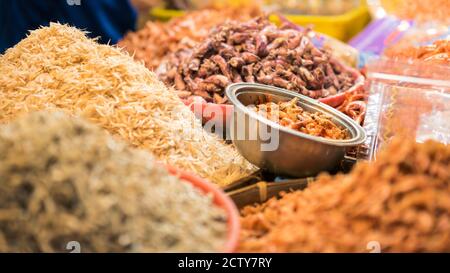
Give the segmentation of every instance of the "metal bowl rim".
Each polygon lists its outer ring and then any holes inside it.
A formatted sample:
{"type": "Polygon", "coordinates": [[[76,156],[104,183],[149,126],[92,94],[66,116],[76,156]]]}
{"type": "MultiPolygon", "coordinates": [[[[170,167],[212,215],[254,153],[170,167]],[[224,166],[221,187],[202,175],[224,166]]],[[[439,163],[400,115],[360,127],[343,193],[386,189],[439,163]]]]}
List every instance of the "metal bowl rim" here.
{"type": "Polygon", "coordinates": [[[276,129],[295,136],[330,145],[339,146],[355,146],[363,143],[366,139],[366,135],[364,130],[362,127],[349,117],[330,106],[303,95],[284,89],[272,86],[255,83],[235,83],[228,86],[225,91],[228,98],[233,104],[233,105],[246,114],[255,119],[276,129]],[[344,140],[337,140],[314,136],[307,134],[288,128],[266,118],[249,109],[244,105],[240,101],[236,96],[236,92],[243,88],[253,88],[253,91],[271,92],[270,94],[276,93],[293,97],[298,97],[303,101],[320,108],[324,108],[331,112],[332,115],[343,123],[348,130],[350,125],[356,131],[356,135],[353,138],[344,140]]]}

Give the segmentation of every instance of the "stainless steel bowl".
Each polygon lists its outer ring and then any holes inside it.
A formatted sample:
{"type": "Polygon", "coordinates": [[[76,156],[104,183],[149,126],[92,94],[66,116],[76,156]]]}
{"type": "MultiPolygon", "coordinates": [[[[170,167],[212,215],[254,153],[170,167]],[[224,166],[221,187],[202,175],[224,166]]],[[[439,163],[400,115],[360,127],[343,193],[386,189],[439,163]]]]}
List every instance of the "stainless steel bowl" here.
{"type": "Polygon", "coordinates": [[[332,171],[338,166],[348,149],[363,143],[366,137],[364,129],[350,118],[332,107],[305,96],[283,89],[265,85],[250,83],[238,83],[227,86],[226,95],[234,106],[234,111],[230,126],[232,141],[242,155],[249,161],[259,167],[277,174],[299,177],[313,176],[322,171],[332,171]],[[283,126],[260,115],[246,106],[263,103],[269,99],[273,102],[288,101],[295,97],[298,98],[299,105],[306,111],[324,113],[331,117],[333,122],[339,126],[348,130],[350,138],[345,140],[336,140],[308,135],[283,126]]]}

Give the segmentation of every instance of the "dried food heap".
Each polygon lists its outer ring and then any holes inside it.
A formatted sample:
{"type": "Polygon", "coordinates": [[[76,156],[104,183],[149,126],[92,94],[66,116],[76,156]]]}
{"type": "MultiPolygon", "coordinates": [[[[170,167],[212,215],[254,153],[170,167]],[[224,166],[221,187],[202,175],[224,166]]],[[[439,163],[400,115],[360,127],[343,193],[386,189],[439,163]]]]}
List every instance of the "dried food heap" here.
{"type": "Polygon", "coordinates": [[[149,69],[156,69],[160,64],[166,55],[176,52],[179,54],[194,47],[199,42],[204,40],[207,36],[211,28],[222,23],[230,19],[244,21],[259,15],[262,12],[254,5],[235,8],[209,9],[204,9],[196,11],[191,11],[180,17],[176,17],[167,22],[160,22],[148,21],[144,27],[136,32],[130,32],[117,44],[135,56],[135,60],[143,60],[149,69]]]}
{"type": "Polygon", "coordinates": [[[314,113],[306,111],[300,106],[298,104],[298,98],[294,98],[289,101],[281,101],[277,103],[271,102],[255,105],[249,105],[248,108],[269,119],[280,124],[281,125],[294,130],[311,135],[321,137],[340,140],[349,138],[349,135],[346,129],[342,129],[338,125],[334,124],[330,117],[320,112],[316,112],[314,113]]]}
{"type": "Polygon", "coordinates": [[[315,47],[308,36],[287,24],[279,28],[266,18],[262,17],[244,23],[238,22],[229,22],[222,25],[213,30],[205,41],[195,47],[190,57],[170,62],[166,65],[165,72],[159,76],[168,84],[173,84],[179,90],[186,90],[195,95],[203,97],[207,102],[224,103],[228,102],[223,92],[226,86],[234,82],[256,82],[284,88],[295,91],[313,98],[321,98],[331,96],[347,90],[354,85],[356,78],[355,73],[332,57],[329,53],[315,47]]]}
{"type": "Polygon", "coordinates": [[[360,89],[353,92],[346,93],[344,101],[337,108],[337,109],[351,118],[359,124],[363,124],[367,110],[367,105],[368,95],[364,89],[360,89]]]}
{"type": "Polygon", "coordinates": [[[450,39],[445,39],[443,40],[436,40],[433,44],[425,46],[418,46],[420,47],[412,46],[395,46],[387,50],[385,54],[386,56],[397,59],[416,60],[420,60],[426,62],[436,63],[437,64],[450,65],[450,39]]]}
{"type": "Polygon", "coordinates": [[[431,141],[421,144],[397,138],[379,157],[374,163],[358,163],[354,170],[348,175],[327,176],[323,175],[304,190],[285,194],[279,199],[272,199],[261,205],[247,207],[243,209],[240,251],[284,252],[368,252],[373,241],[381,246],[381,251],[392,252],[450,252],[450,146],[431,141]]]}
{"type": "Polygon", "coordinates": [[[205,195],[188,183],[168,174],[166,170],[157,164],[150,154],[130,147],[126,144],[115,140],[102,129],[83,120],[71,117],[61,112],[35,112],[10,124],[0,126],[0,252],[67,252],[66,246],[69,241],[79,241],[82,252],[176,252],[221,251],[226,239],[227,227],[225,211],[214,205],[210,196],[205,195]]]}
{"type": "Polygon", "coordinates": [[[221,185],[225,185],[254,171],[254,167],[239,155],[233,147],[225,144],[215,136],[206,133],[194,115],[173,92],[169,91],[147,68],[116,48],[106,45],[101,45],[86,37],[82,31],[63,25],[53,23],[49,26],[31,32],[30,35],[0,57],[0,123],[7,122],[26,112],[50,108],[59,108],[71,114],[83,116],[137,147],[143,148],[151,152],[162,162],[190,171],[221,185]]]}
{"type": "Polygon", "coordinates": [[[397,16],[402,19],[409,20],[414,20],[421,23],[438,22],[446,25],[450,24],[450,20],[448,15],[450,12],[450,7],[449,0],[429,0],[427,1],[419,0],[397,1],[387,0],[382,0],[383,6],[387,8],[388,12],[392,12],[397,16]]]}

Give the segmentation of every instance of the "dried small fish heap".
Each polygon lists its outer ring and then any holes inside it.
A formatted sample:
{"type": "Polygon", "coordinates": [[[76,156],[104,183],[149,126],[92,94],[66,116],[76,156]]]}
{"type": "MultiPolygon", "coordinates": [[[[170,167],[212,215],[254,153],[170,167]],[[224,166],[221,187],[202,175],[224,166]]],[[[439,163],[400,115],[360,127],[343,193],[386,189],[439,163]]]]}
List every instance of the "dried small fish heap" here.
{"type": "Polygon", "coordinates": [[[287,25],[278,28],[266,18],[261,17],[244,23],[236,22],[225,23],[214,30],[208,35],[210,37],[196,47],[190,57],[174,63],[166,65],[166,73],[159,76],[167,83],[175,85],[176,89],[190,91],[193,95],[202,96],[207,102],[227,103],[224,90],[227,85],[234,82],[256,82],[284,88],[295,91],[313,98],[321,98],[330,96],[347,90],[354,85],[355,79],[354,75],[327,53],[316,48],[305,34],[287,25]]]}
{"type": "Polygon", "coordinates": [[[382,252],[450,252],[450,146],[432,141],[421,144],[398,138],[383,152],[375,162],[367,163],[358,163],[354,170],[348,175],[329,176],[323,175],[304,190],[285,194],[279,199],[272,199],[265,203],[254,207],[247,207],[243,209],[240,251],[283,252],[369,252],[368,246],[374,241],[379,244],[382,252]]]}
{"type": "Polygon", "coordinates": [[[330,117],[320,112],[313,113],[305,111],[303,108],[298,105],[298,98],[295,98],[289,101],[276,103],[271,102],[255,105],[249,105],[247,107],[270,120],[274,121],[285,127],[304,133],[315,136],[333,139],[348,139],[348,135],[347,131],[334,124],[330,117]]]}
{"type": "Polygon", "coordinates": [[[81,119],[71,117],[61,112],[36,112],[0,127],[0,252],[67,252],[66,246],[69,241],[79,241],[82,252],[196,252],[221,251],[226,239],[227,227],[225,211],[213,205],[210,197],[201,193],[187,182],[182,182],[157,164],[150,154],[130,147],[126,144],[115,140],[102,129],[81,119]]]}
{"type": "Polygon", "coordinates": [[[189,12],[185,15],[171,19],[169,22],[155,22],[149,21],[143,28],[136,32],[129,33],[117,44],[135,56],[135,60],[143,60],[149,69],[156,69],[160,64],[166,55],[177,52],[178,56],[185,54],[199,42],[206,38],[211,28],[224,22],[231,19],[244,21],[260,14],[260,9],[253,5],[238,8],[206,9],[189,12]]]}
{"type": "Polygon", "coordinates": [[[133,61],[131,57],[116,48],[106,45],[100,45],[86,37],[84,33],[74,28],[54,23],[49,26],[31,32],[30,35],[0,57],[0,123],[9,122],[23,113],[50,108],[59,108],[71,114],[83,116],[133,145],[150,151],[161,161],[185,170],[191,171],[220,185],[224,185],[249,174],[254,171],[254,167],[241,157],[235,149],[204,130],[189,108],[185,106],[175,93],[171,92],[143,65],[133,61]]]}

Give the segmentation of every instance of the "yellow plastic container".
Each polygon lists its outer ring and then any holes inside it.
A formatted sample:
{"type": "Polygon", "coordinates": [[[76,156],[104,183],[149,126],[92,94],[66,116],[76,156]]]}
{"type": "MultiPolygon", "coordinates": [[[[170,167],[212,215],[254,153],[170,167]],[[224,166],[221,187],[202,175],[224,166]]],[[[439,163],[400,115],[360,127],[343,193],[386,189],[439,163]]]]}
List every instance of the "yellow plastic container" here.
{"type": "MultiPolygon", "coordinates": [[[[312,26],[315,31],[329,35],[342,41],[347,41],[362,30],[370,21],[370,16],[368,8],[365,6],[360,6],[360,7],[353,9],[348,12],[341,15],[324,16],[294,15],[284,14],[285,17],[297,25],[306,26],[312,26]]],[[[276,23],[279,23],[279,18],[275,15],[271,15],[270,20],[276,23]]]]}
{"type": "MultiPolygon", "coordinates": [[[[303,26],[312,26],[315,31],[326,34],[343,41],[347,41],[362,30],[370,21],[370,14],[366,5],[353,9],[348,12],[341,15],[323,16],[295,15],[284,14],[284,16],[294,23],[303,26]]],[[[176,10],[172,10],[160,8],[153,8],[150,12],[151,17],[158,20],[166,21],[172,18],[184,15],[186,11],[176,10]]],[[[279,23],[280,21],[277,15],[271,15],[270,20],[275,23],[279,23]]]]}
{"type": "Polygon", "coordinates": [[[179,17],[185,14],[185,11],[179,10],[169,9],[159,8],[157,7],[150,10],[150,16],[155,19],[158,20],[163,21],[167,21],[175,17],[179,17]]]}

